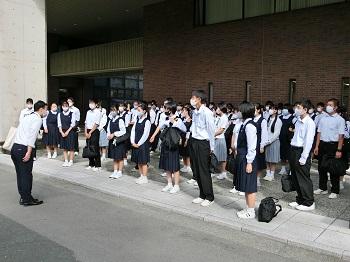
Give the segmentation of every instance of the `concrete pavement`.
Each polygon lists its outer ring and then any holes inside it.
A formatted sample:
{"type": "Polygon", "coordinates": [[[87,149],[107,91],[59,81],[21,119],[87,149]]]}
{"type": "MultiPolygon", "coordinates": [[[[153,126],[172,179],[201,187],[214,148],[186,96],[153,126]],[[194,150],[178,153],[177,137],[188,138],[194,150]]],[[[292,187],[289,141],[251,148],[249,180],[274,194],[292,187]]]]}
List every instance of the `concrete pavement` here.
{"type": "MultiPolygon", "coordinates": [[[[70,168],[61,168],[62,162],[58,160],[49,160],[39,156],[34,168],[35,172],[66,181],[91,189],[118,197],[136,200],[144,204],[157,207],[212,223],[223,225],[230,228],[259,236],[266,237],[290,246],[301,246],[308,249],[350,260],[350,234],[348,218],[349,198],[339,199],[334,202],[344,206],[343,212],[336,209],[327,213],[338,215],[332,217],[322,210],[327,208],[322,206],[316,212],[310,213],[300,212],[287,207],[284,198],[291,199],[295,197],[289,193],[286,197],[284,193],[276,191],[275,196],[282,195],[281,200],[284,210],[270,223],[260,223],[256,220],[240,220],[235,216],[236,211],[244,207],[245,203],[244,198],[228,193],[229,185],[227,187],[218,185],[214,187],[216,195],[215,204],[208,208],[203,208],[191,203],[192,199],[198,196],[197,190],[185,183],[181,183],[181,190],[180,194],[172,195],[160,192],[165,180],[161,178],[154,167],[155,163],[151,163],[150,183],[142,186],[136,185],[134,181],[137,173],[131,171],[131,167],[127,168],[126,174],[123,178],[116,180],[107,179],[110,174],[111,163],[109,162],[104,163],[104,171],[97,173],[84,170],[87,161],[78,158],[76,164],[70,168]]],[[[0,164],[12,165],[9,155],[1,154],[0,159],[0,164]]],[[[315,203],[322,202],[325,207],[329,199],[320,199],[315,203]]],[[[267,196],[260,193],[258,199],[267,196]]],[[[269,189],[272,185],[266,185],[269,189]]]]}

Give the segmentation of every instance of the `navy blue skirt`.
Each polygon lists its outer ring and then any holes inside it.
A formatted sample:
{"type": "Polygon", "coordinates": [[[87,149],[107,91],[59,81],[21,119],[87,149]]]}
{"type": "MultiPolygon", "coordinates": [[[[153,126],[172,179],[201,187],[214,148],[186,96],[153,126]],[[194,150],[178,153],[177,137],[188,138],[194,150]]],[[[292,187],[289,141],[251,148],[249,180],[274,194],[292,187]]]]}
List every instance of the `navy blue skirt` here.
{"type": "Polygon", "coordinates": [[[291,146],[289,141],[281,141],[280,144],[280,157],[282,161],[288,161],[290,157],[291,146]]]}
{"type": "Polygon", "coordinates": [[[57,126],[51,126],[53,127],[48,126],[48,133],[43,132],[43,141],[44,145],[49,146],[58,146],[58,145],[60,142],[60,137],[59,130],[57,126]]]}
{"type": "Polygon", "coordinates": [[[138,148],[132,148],[131,161],[135,163],[136,164],[145,165],[149,163],[150,161],[150,153],[149,142],[147,141],[138,148]]]}
{"type": "Polygon", "coordinates": [[[238,154],[236,158],[236,163],[237,175],[235,181],[236,189],[239,191],[249,193],[253,193],[257,192],[257,171],[256,160],[253,161],[253,169],[252,173],[247,174],[246,171],[247,160],[246,159],[246,154],[238,154]]]}
{"type": "Polygon", "coordinates": [[[257,152],[256,159],[255,157],[257,167],[257,171],[261,171],[266,169],[267,167],[266,162],[265,153],[260,153],[260,149],[258,149],[257,152]]]}
{"type": "Polygon", "coordinates": [[[172,173],[176,172],[180,170],[180,166],[179,151],[178,149],[173,151],[168,150],[162,143],[161,148],[161,150],[159,164],[159,168],[172,173]]]}
{"type": "Polygon", "coordinates": [[[108,158],[110,158],[117,161],[123,160],[126,156],[126,142],[123,142],[114,146],[112,142],[114,140],[111,140],[110,142],[109,140],[108,158]]]}
{"type": "Polygon", "coordinates": [[[74,132],[71,130],[68,135],[69,136],[62,138],[64,137],[60,136],[60,148],[66,150],[70,151],[74,151],[75,147],[75,139],[74,132]]]}

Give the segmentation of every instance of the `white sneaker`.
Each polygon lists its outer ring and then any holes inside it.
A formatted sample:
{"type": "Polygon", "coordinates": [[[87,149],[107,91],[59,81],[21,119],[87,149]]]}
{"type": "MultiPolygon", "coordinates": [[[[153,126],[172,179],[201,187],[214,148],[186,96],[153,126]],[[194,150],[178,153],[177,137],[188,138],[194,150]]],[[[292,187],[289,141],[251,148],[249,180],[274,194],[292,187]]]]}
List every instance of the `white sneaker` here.
{"type": "Polygon", "coordinates": [[[69,165],[68,161],[64,161],[64,164],[63,162],[62,167],[68,167],[68,163],[69,165]]]}
{"type": "Polygon", "coordinates": [[[314,202],[311,206],[299,205],[295,207],[297,210],[304,211],[310,211],[315,210],[315,204],[314,202]]]}
{"type": "Polygon", "coordinates": [[[148,179],[147,176],[145,176],[141,175],[136,181],[136,184],[140,184],[138,185],[143,184],[147,184],[148,183],[148,179]]]}
{"type": "Polygon", "coordinates": [[[97,172],[101,171],[103,169],[100,167],[94,167],[93,166],[92,171],[97,172]]]}
{"type": "Polygon", "coordinates": [[[197,180],[191,179],[186,182],[187,183],[193,185],[196,181],[197,180]]]}
{"type": "Polygon", "coordinates": [[[263,179],[266,181],[270,181],[268,182],[274,181],[274,176],[270,175],[266,175],[263,179]]]}
{"type": "Polygon", "coordinates": [[[218,180],[222,180],[227,179],[227,173],[225,172],[221,172],[223,173],[220,173],[217,177],[218,180]]]}
{"type": "Polygon", "coordinates": [[[69,167],[73,166],[73,161],[69,161],[67,164],[67,167],[69,167]]]}
{"type": "Polygon", "coordinates": [[[172,190],[173,189],[173,185],[171,184],[167,184],[162,190],[162,192],[167,192],[172,190]]]}
{"type": "Polygon", "coordinates": [[[330,199],[334,199],[338,198],[338,194],[334,193],[332,193],[327,197],[330,199]]]}
{"type": "Polygon", "coordinates": [[[209,207],[212,203],[213,205],[214,201],[205,200],[201,202],[201,206],[204,207],[209,207]]]}
{"type": "Polygon", "coordinates": [[[239,193],[239,190],[238,192],[234,186],[229,192],[235,194],[239,193]]]}
{"type": "Polygon", "coordinates": [[[75,152],[74,155],[77,156],[79,155],[79,152],[75,152]]]}
{"type": "Polygon", "coordinates": [[[86,170],[90,170],[94,167],[89,166],[84,169],[86,170]]]}
{"type": "Polygon", "coordinates": [[[180,190],[179,185],[175,185],[170,191],[170,194],[174,194],[180,192],[180,190]]]}
{"type": "Polygon", "coordinates": [[[131,160],[131,155],[127,155],[127,160],[131,160]]]}
{"type": "Polygon", "coordinates": [[[48,159],[51,159],[52,158],[51,153],[48,153],[47,156],[48,159]]]}
{"type": "Polygon", "coordinates": [[[124,166],[128,166],[128,162],[127,159],[124,159],[124,166]]]}
{"type": "Polygon", "coordinates": [[[280,175],[284,175],[287,174],[286,168],[284,167],[282,167],[282,168],[278,174],[280,175]]]}
{"type": "Polygon", "coordinates": [[[339,189],[342,190],[344,190],[344,182],[342,181],[340,181],[339,185],[339,189]]]}
{"type": "Polygon", "coordinates": [[[114,179],[116,178],[118,171],[114,171],[109,177],[109,178],[114,179]]]}
{"type": "Polygon", "coordinates": [[[58,158],[57,157],[57,152],[55,152],[53,153],[51,158],[54,159],[58,158]]]}
{"type": "Polygon", "coordinates": [[[238,212],[237,211],[237,216],[242,219],[254,219],[256,215],[254,210],[254,212],[251,212],[246,209],[243,210],[238,212]]]}
{"type": "Polygon", "coordinates": [[[245,192],[240,192],[239,190],[239,196],[245,196],[245,192]]]}
{"type": "Polygon", "coordinates": [[[296,202],[292,202],[288,204],[290,207],[295,208],[300,205],[296,202]]]}
{"type": "Polygon", "coordinates": [[[167,173],[166,172],[159,174],[163,177],[166,177],[167,175],[167,173]]]}
{"type": "Polygon", "coordinates": [[[195,199],[191,202],[194,204],[200,204],[205,200],[199,197],[195,199]]]}
{"type": "Polygon", "coordinates": [[[327,192],[329,191],[325,190],[318,189],[314,191],[314,194],[317,195],[325,195],[329,193],[327,192]]]}
{"type": "Polygon", "coordinates": [[[121,171],[119,171],[118,173],[117,171],[115,178],[118,179],[122,177],[123,175],[121,171]]]}
{"type": "Polygon", "coordinates": [[[188,167],[187,166],[183,166],[180,170],[180,172],[187,173],[188,171],[188,167]]]}

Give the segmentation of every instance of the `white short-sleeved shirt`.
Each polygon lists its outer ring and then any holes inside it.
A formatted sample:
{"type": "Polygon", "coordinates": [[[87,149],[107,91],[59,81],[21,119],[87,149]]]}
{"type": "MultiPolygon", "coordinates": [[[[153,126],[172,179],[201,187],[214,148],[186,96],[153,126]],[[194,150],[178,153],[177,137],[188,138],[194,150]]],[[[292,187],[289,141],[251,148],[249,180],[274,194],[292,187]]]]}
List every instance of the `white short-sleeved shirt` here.
{"type": "Polygon", "coordinates": [[[333,115],[327,114],[325,116],[321,118],[318,127],[317,132],[321,133],[320,134],[320,140],[324,142],[338,142],[339,138],[339,135],[344,135],[345,133],[345,121],[340,115],[336,114],[333,115]]]}
{"type": "Polygon", "coordinates": [[[215,137],[218,138],[225,138],[225,131],[228,125],[228,118],[226,114],[223,114],[223,115],[216,118],[215,121],[216,131],[218,131],[220,129],[224,129],[224,132],[221,134],[215,137]]]}
{"type": "Polygon", "coordinates": [[[101,116],[101,112],[99,108],[94,108],[96,109],[87,111],[86,119],[85,121],[85,125],[86,129],[92,129],[95,123],[98,126],[100,122],[101,116]]]}

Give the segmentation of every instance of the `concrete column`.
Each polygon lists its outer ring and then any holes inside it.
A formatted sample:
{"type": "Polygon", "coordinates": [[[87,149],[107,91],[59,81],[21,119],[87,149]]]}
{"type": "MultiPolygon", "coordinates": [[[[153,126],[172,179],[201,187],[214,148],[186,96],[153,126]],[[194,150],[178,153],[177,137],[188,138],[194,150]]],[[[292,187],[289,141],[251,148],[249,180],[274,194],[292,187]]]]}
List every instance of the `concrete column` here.
{"type": "Polygon", "coordinates": [[[0,124],[0,141],[4,141],[8,131],[11,126],[17,126],[20,110],[24,107],[26,98],[31,97],[35,101],[40,99],[46,101],[47,97],[47,72],[46,65],[47,61],[46,54],[46,23],[45,0],[0,0],[0,124]]]}

